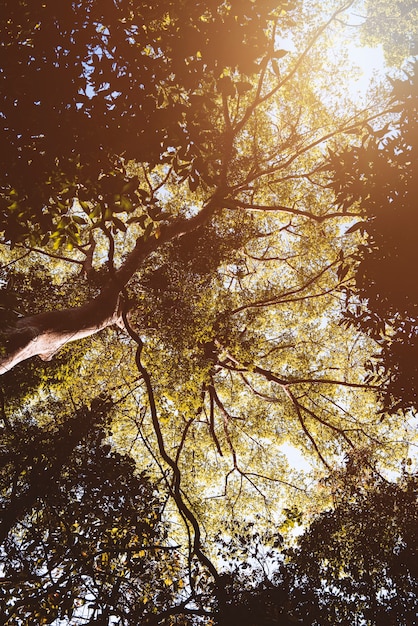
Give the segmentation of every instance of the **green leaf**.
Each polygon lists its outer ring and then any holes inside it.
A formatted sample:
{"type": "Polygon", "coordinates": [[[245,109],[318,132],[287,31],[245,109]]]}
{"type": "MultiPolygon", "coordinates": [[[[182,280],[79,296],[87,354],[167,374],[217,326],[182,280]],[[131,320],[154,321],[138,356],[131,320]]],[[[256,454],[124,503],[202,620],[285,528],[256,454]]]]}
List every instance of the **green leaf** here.
{"type": "Polygon", "coordinates": [[[100,217],[102,213],[102,208],[100,204],[96,204],[93,209],[89,214],[90,219],[91,218],[100,217]]]}
{"type": "Polygon", "coordinates": [[[123,195],[122,195],[120,203],[121,203],[121,207],[123,211],[127,212],[131,212],[134,208],[133,204],[129,198],[127,196],[123,195]]]}

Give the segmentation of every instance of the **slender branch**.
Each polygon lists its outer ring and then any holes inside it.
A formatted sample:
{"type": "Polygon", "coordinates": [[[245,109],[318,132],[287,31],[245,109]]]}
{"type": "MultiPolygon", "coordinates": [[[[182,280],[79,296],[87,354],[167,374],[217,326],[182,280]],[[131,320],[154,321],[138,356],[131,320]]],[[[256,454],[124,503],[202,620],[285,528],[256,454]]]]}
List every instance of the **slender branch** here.
{"type": "Polygon", "coordinates": [[[180,443],[177,449],[175,461],[174,461],[176,465],[178,465],[181,453],[185,443],[188,432],[196,417],[192,417],[187,421],[184,429],[182,435],[180,443]]]}
{"type": "Polygon", "coordinates": [[[180,470],[177,464],[167,452],[164,441],[159,421],[158,416],[154,393],[149,373],[142,363],[141,358],[141,354],[143,347],[143,342],[139,335],[133,330],[128,321],[125,310],[122,315],[125,327],[130,337],[134,340],[137,345],[136,356],[136,363],[138,370],[141,374],[146,386],[149,403],[152,422],[155,434],[157,438],[158,448],[162,458],[173,471],[173,497],[180,513],[185,521],[187,521],[192,526],[194,534],[193,545],[193,552],[202,564],[206,566],[216,582],[219,582],[219,575],[214,565],[202,550],[201,541],[201,534],[199,524],[195,516],[191,510],[186,504],[181,492],[181,475],[180,470]]]}
{"type": "MultiPolygon", "coordinates": [[[[22,248],[28,250],[28,254],[35,252],[51,258],[71,263],[77,264],[83,266],[84,262],[83,260],[79,260],[68,257],[58,254],[49,252],[45,250],[39,248],[21,244],[15,247],[22,248]]],[[[28,255],[24,255],[23,258],[28,255]]]]}
{"type": "MultiPolygon", "coordinates": [[[[309,287],[328,271],[333,266],[340,262],[338,259],[325,266],[320,272],[309,279],[303,285],[291,289],[283,294],[275,296],[272,298],[268,298],[244,304],[230,311],[224,312],[218,317],[231,316],[249,308],[254,308],[263,307],[290,301],[289,297],[306,290],[309,287]]],[[[334,287],[319,294],[314,294],[309,297],[317,297],[321,295],[325,295],[334,289],[334,287]]],[[[308,296],[303,296],[303,299],[308,298],[308,296]]]]}
{"type": "Polygon", "coordinates": [[[229,110],[227,97],[225,93],[223,93],[222,96],[223,113],[225,122],[226,130],[228,134],[232,132],[231,119],[229,110]]]}
{"type": "Polygon", "coordinates": [[[276,397],[270,396],[259,391],[255,389],[255,388],[250,382],[247,378],[242,372],[240,372],[240,376],[246,386],[250,389],[252,393],[266,401],[272,403],[278,403],[279,399],[276,397]]]}
{"type": "Polygon", "coordinates": [[[231,417],[227,411],[224,405],[220,399],[214,387],[212,387],[213,398],[216,405],[220,410],[223,416],[224,430],[225,436],[232,455],[234,469],[238,470],[237,458],[235,449],[231,440],[228,428],[228,423],[231,417]]]}
{"type": "Polygon", "coordinates": [[[314,438],[309,431],[307,427],[303,418],[300,406],[295,396],[292,392],[287,386],[282,386],[285,393],[291,401],[294,407],[300,424],[304,432],[308,438],[318,456],[318,457],[328,470],[330,470],[330,466],[322,455],[314,438]]]}
{"type": "Polygon", "coordinates": [[[214,401],[215,391],[213,383],[208,387],[209,393],[209,430],[218,452],[221,457],[224,456],[217,436],[215,431],[214,406],[214,401]]]}
{"type": "Polygon", "coordinates": [[[262,96],[261,92],[267,68],[269,57],[265,60],[262,72],[260,78],[255,98],[244,114],[241,120],[236,126],[234,130],[235,134],[240,132],[256,109],[262,104],[271,98],[287,83],[293,78],[309,53],[324,32],[328,27],[337,17],[341,13],[345,11],[352,5],[354,0],[351,0],[342,7],[336,10],[331,16],[315,33],[293,67],[284,78],[277,83],[277,85],[262,96]]]}
{"type": "Polygon", "coordinates": [[[339,435],[347,442],[349,446],[353,448],[355,447],[351,440],[346,433],[345,430],[332,424],[326,420],[322,418],[312,410],[300,403],[299,402],[300,409],[309,415],[316,421],[317,421],[326,427],[335,432],[339,435]]]}
{"type": "Polygon", "coordinates": [[[30,251],[28,251],[20,257],[9,262],[1,266],[0,269],[3,270],[12,265],[18,262],[27,257],[30,253],[30,251]]]}
{"type": "MultiPolygon", "coordinates": [[[[343,386],[351,388],[368,389],[377,389],[380,387],[364,383],[357,383],[341,380],[322,378],[297,378],[285,379],[276,374],[272,371],[253,364],[241,364],[230,352],[226,352],[227,359],[229,359],[234,365],[232,369],[237,372],[243,373],[244,372],[261,374],[268,381],[277,383],[281,387],[287,386],[285,387],[301,384],[327,384],[343,386]]],[[[231,369],[231,367],[227,362],[218,361],[222,368],[231,369]]],[[[222,346],[219,347],[223,350],[222,346]]]]}
{"type": "MultiPolygon", "coordinates": [[[[348,120],[345,125],[321,135],[321,136],[293,151],[292,155],[280,162],[272,165],[261,171],[258,170],[248,174],[244,183],[245,188],[249,188],[251,183],[266,176],[270,176],[280,171],[285,170],[295,161],[300,157],[316,147],[339,135],[348,133],[389,113],[396,112],[396,108],[393,107],[365,117],[361,117],[368,112],[368,109],[364,109],[358,112],[348,120]]],[[[234,186],[232,190],[235,194],[243,190],[243,183],[234,186]]],[[[306,174],[302,175],[297,172],[294,176],[290,175],[286,178],[290,180],[293,178],[306,178],[306,174]]]]}
{"type": "Polygon", "coordinates": [[[290,488],[294,489],[303,493],[306,493],[306,488],[303,488],[296,485],[287,481],[274,477],[268,476],[254,472],[245,472],[245,477],[252,476],[270,482],[282,484],[290,488]]]}
{"type": "Polygon", "coordinates": [[[257,212],[280,212],[308,218],[320,223],[330,219],[333,219],[343,217],[360,217],[360,213],[344,212],[334,212],[321,215],[316,215],[308,211],[280,205],[260,205],[242,202],[242,201],[237,200],[230,204],[225,208],[232,209],[240,209],[257,212]]]}

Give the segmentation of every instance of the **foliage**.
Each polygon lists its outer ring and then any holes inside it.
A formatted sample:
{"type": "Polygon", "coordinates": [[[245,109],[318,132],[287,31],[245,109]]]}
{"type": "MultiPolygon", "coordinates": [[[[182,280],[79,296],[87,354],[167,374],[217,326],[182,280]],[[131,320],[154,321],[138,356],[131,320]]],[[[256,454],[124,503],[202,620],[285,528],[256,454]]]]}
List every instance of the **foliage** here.
{"type": "Polygon", "coordinates": [[[365,45],[382,45],[387,63],[391,66],[398,67],[404,59],[418,53],[418,32],[417,28],[418,20],[416,3],[412,0],[369,0],[366,4],[366,18],[361,30],[362,39],[365,45]]]}
{"type": "Polygon", "coordinates": [[[417,94],[418,77],[416,64],[404,79],[393,80],[393,99],[400,113],[381,129],[370,128],[359,146],[353,145],[341,154],[331,155],[330,162],[335,173],[332,185],[339,205],[348,210],[354,204],[360,206],[364,220],[355,224],[351,229],[361,229],[366,235],[366,240],[359,246],[355,255],[356,269],[356,292],[364,303],[346,311],[346,323],[353,323],[376,339],[381,349],[376,362],[370,364],[372,374],[383,375],[385,383],[382,389],[385,409],[417,406],[416,334],[418,315],[418,295],[415,284],[411,277],[411,270],[415,265],[415,239],[417,179],[417,94]]]}
{"type": "Polygon", "coordinates": [[[349,154],[366,127],[394,109],[382,88],[353,103],[346,88],[351,69],[338,56],[349,6],[338,2],[198,1],[140,3],[135,0],[72,2],[61,8],[47,1],[8,3],[0,27],[5,43],[1,78],[12,86],[1,93],[0,119],[10,155],[1,158],[1,217],[5,340],[1,358],[4,390],[5,449],[12,450],[3,469],[8,555],[26,580],[14,580],[5,611],[27,611],[22,619],[32,620],[35,606],[46,620],[101,620],[105,624],[198,624],[293,620],[295,612],[286,605],[289,589],[268,582],[262,566],[276,567],[279,548],[297,525],[309,523],[333,498],[332,480],[345,454],[368,450],[368,468],[396,471],[416,435],[403,415],[394,413],[379,421],[374,386],[365,380],[364,364],[375,348],[374,339],[340,323],[361,232],[350,226],[363,215],[356,202],[334,203],[341,190],[329,186],[328,154],[349,154]],[[104,392],[111,406],[111,433],[106,441],[90,401],[104,392]],[[309,466],[305,473],[293,467],[287,448],[299,449],[309,466]],[[64,344],[59,363],[39,364],[35,356],[53,355],[64,344]],[[65,596],[48,604],[48,590],[56,584],[65,596]],[[251,584],[244,573],[255,573],[254,562],[262,564],[251,584]],[[53,349],[35,351],[45,339],[53,349]],[[31,446],[29,433],[42,449],[31,446]],[[218,573],[229,562],[231,572],[218,573]]]}
{"type": "Polygon", "coordinates": [[[417,559],[417,523],[418,507],[417,476],[404,471],[398,482],[387,481],[371,470],[367,462],[367,454],[348,457],[343,468],[330,476],[334,491],[334,507],[319,514],[298,538],[295,547],[282,549],[283,537],[271,530],[269,537],[259,531],[254,523],[239,529],[225,529],[230,539],[218,538],[222,556],[229,561],[222,577],[223,589],[218,606],[219,613],[216,624],[241,623],[247,626],[281,624],[300,624],[306,626],[348,625],[360,623],[366,626],[405,625],[416,625],[417,603],[416,589],[418,577],[417,559]]]}
{"type": "MultiPolygon", "coordinates": [[[[42,429],[25,421],[4,421],[1,459],[2,519],[2,544],[0,556],[2,575],[1,611],[4,624],[52,624],[58,619],[80,620],[84,617],[89,624],[107,623],[111,616],[117,616],[120,624],[132,624],[172,604],[178,570],[176,552],[166,541],[166,530],[161,518],[163,503],[145,474],[136,473],[132,459],[114,452],[105,440],[108,418],[109,403],[98,399],[91,410],[79,409],[78,414],[56,429],[42,429]]],[[[62,415],[62,406],[54,409],[62,415]]]]}
{"type": "MultiPolygon", "coordinates": [[[[1,214],[0,226],[6,241],[46,242],[52,236],[57,247],[65,243],[78,246],[83,240],[81,233],[89,222],[93,227],[105,223],[118,230],[121,224],[118,214],[140,208],[145,220],[153,210],[153,200],[135,177],[126,173],[126,162],[172,163],[178,173],[195,188],[201,178],[213,185],[211,167],[217,172],[223,139],[218,129],[199,125],[199,118],[205,117],[218,90],[224,89],[228,78],[222,74],[237,70],[246,77],[257,70],[256,62],[265,55],[268,43],[265,31],[268,20],[290,6],[287,0],[279,3],[266,0],[254,3],[249,0],[229,4],[216,0],[195,3],[167,1],[148,4],[134,0],[120,2],[91,0],[67,3],[63,6],[38,0],[34,2],[4,1],[0,26],[1,39],[5,42],[2,58],[1,77],[4,87],[0,107],[3,139],[9,150],[2,151],[1,214]],[[82,210],[79,215],[70,210],[76,198],[82,210]]],[[[243,81],[236,88],[246,90],[243,81]]]]}
{"type": "Polygon", "coordinates": [[[362,484],[361,470],[348,466],[343,493],[334,510],[324,511],[312,524],[298,542],[298,546],[288,553],[289,564],[282,569],[282,585],[285,579],[292,596],[292,603],[296,618],[300,616],[305,624],[324,626],[334,624],[349,625],[360,622],[368,626],[416,624],[417,604],[416,588],[418,579],[417,560],[417,520],[418,512],[417,489],[417,477],[406,473],[397,484],[376,478],[373,484],[362,484]]]}

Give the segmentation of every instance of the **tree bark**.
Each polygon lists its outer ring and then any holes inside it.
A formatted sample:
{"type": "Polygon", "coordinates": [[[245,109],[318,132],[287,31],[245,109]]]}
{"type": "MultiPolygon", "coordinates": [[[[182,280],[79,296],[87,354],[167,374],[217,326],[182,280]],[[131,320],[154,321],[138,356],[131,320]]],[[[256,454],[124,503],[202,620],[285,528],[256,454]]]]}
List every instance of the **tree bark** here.
{"type": "Polygon", "coordinates": [[[63,345],[94,334],[105,328],[115,324],[122,324],[121,309],[122,300],[117,290],[113,288],[105,290],[96,298],[90,302],[76,308],[41,313],[33,316],[25,317],[19,319],[7,338],[8,353],[0,361],[0,375],[10,370],[19,363],[34,356],[38,356],[45,361],[51,360],[63,345]]]}
{"type": "Polygon", "coordinates": [[[107,327],[117,324],[123,327],[122,315],[122,300],[120,293],[138,269],[143,261],[152,253],[166,243],[194,230],[207,222],[222,203],[219,191],[207,203],[198,214],[189,219],[179,218],[168,224],[162,226],[159,237],[152,236],[145,240],[140,237],[120,268],[110,275],[108,284],[97,298],[79,307],[43,313],[19,319],[7,338],[7,354],[0,359],[0,376],[21,362],[34,356],[38,356],[43,360],[48,361],[67,343],[92,335],[107,327]]]}

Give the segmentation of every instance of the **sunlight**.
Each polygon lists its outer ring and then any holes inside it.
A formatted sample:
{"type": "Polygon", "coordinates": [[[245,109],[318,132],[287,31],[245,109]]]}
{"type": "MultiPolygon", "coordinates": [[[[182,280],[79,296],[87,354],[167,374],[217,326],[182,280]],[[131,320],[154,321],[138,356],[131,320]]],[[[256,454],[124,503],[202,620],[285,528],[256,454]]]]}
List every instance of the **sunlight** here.
{"type": "Polygon", "coordinates": [[[352,62],[358,67],[359,71],[358,75],[349,79],[349,89],[351,94],[355,97],[361,98],[366,92],[373,80],[378,78],[381,80],[385,75],[387,71],[385,64],[382,47],[366,47],[353,43],[353,45],[348,47],[349,56],[352,62]]]}

